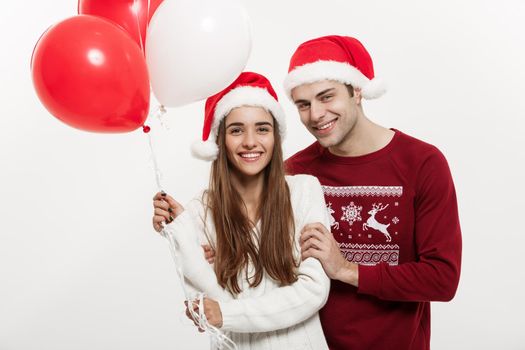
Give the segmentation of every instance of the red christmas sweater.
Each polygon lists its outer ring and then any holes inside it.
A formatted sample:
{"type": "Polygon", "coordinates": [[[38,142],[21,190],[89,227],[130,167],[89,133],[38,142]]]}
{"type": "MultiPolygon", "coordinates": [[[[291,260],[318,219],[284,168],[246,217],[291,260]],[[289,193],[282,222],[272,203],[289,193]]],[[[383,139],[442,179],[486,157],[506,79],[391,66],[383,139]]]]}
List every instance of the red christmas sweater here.
{"type": "Polygon", "coordinates": [[[322,325],[330,348],[334,350],[430,349],[430,301],[450,301],[455,294],[459,280],[461,257],[461,236],[454,185],[446,159],[437,148],[394,129],[395,134],[391,142],[382,149],[367,155],[355,157],[337,157],[316,142],[293,156],[286,161],[287,171],[292,174],[309,174],[317,177],[323,187],[332,232],[339,245],[341,252],[347,260],[359,264],[359,288],[334,280],[327,303],[320,312],[322,325]]]}

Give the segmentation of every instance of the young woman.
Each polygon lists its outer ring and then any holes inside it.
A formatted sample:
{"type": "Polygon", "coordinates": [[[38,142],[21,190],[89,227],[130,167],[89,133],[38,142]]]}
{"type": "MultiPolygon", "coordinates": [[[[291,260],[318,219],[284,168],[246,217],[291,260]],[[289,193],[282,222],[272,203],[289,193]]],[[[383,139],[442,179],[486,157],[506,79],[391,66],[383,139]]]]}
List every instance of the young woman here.
{"type": "Polygon", "coordinates": [[[299,239],[301,230],[305,225],[318,222],[329,228],[329,223],[322,190],[316,178],[303,175],[285,177],[281,141],[285,131],[284,116],[275,93],[268,80],[259,74],[246,72],[224,90],[206,101],[203,142],[193,147],[193,154],[202,159],[213,160],[209,188],[189,203],[185,209],[168,195],[158,193],[154,199],[155,214],[153,218],[154,228],[159,232],[166,221],[176,241],[186,281],[194,290],[204,292],[207,296],[203,305],[208,322],[224,331],[237,345],[239,349],[328,349],[317,313],[328,297],[329,281],[318,260],[311,258],[301,261],[299,239]],[[205,259],[201,244],[209,244],[215,252],[214,265],[209,264],[205,259]]]}

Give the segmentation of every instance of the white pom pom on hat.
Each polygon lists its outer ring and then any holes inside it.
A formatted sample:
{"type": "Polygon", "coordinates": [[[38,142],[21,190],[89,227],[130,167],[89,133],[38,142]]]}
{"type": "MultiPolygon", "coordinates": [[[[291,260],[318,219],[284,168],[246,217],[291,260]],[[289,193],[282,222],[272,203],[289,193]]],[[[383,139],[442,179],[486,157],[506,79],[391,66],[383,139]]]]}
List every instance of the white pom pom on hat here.
{"type": "Polygon", "coordinates": [[[194,157],[199,159],[208,161],[212,161],[217,158],[218,152],[218,148],[216,142],[213,140],[209,140],[205,141],[197,140],[192,144],[191,149],[191,153],[194,157]]]}

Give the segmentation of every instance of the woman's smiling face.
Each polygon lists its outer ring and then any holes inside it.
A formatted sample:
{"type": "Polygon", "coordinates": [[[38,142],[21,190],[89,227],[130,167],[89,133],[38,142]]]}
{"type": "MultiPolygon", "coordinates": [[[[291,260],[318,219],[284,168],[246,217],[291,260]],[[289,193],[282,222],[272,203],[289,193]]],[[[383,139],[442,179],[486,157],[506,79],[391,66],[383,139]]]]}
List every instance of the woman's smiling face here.
{"type": "Polygon", "coordinates": [[[241,177],[259,176],[272,159],[275,139],[274,138],[274,120],[271,114],[263,108],[250,106],[242,106],[232,110],[225,119],[225,144],[227,152],[227,158],[235,173],[241,177]]]}

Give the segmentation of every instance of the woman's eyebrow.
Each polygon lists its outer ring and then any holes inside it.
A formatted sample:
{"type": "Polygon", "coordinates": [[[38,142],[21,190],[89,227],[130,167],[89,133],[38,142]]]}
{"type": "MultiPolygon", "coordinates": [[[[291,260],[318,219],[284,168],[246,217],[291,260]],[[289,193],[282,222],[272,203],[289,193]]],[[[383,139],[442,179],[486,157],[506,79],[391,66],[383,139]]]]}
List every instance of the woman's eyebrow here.
{"type": "Polygon", "coordinates": [[[243,126],[244,124],[240,122],[234,122],[230,124],[225,127],[228,128],[232,126],[243,126]]]}

